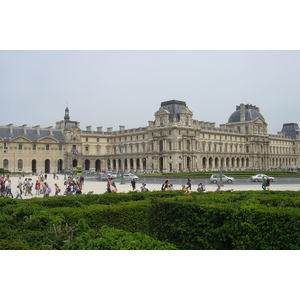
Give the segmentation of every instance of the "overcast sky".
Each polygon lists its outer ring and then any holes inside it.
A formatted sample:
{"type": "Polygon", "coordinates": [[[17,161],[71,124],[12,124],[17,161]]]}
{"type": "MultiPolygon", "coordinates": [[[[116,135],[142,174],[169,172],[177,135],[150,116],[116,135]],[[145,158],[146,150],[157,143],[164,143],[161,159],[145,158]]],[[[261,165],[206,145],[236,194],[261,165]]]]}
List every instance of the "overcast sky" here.
{"type": "MultiPolygon", "coordinates": [[[[263,0],[240,1],[236,0],[187,1],[154,0],[150,1],[130,0],[97,1],[93,0],[80,1],[58,0],[44,1],[26,0],[1,1],[0,36],[0,74],[0,97],[1,111],[0,126],[9,124],[48,127],[63,119],[65,107],[69,106],[71,119],[81,122],[82,129],[91,124],[95,131],[97,126],[112,127],[117,130],[121,124],[128,128],[147,126],[148,120],[152,120],[162,101],[174,99],[185,101],[194,114],[193,119],[224,124],[240,103],[247,103],[258,106],[268,125],[269,133],[275,134],[282,129],[282,124],[288,122],[300,123],[299,108],[299,75],[300,70],[299,43],[299,3],[294,0],[279,1],[263,0]],[[107,49],[107,51],[4,51],[13,49],[97,49],[107,49]],[[199,49],[293,49],[298,51],[199,51],[199,49]],[[132,49],[166,49],[166,51],[131,51],[132,49]],[[183,50],[197,49],[197,51],[167,51],[168,49],[183,50]],[[111,49],[128,49],[128,51],[108,51],[111,49]]],[[[277,261],[276,270],[286,275],[280,279],[280,288],[273,293],[293,296],[295,292],[290,283],[295,278],[292,268],[298,258],[272,252],[267,258],[259,253],[246,254],[247,258],[223,252],[215,253],[208,251],[198,256],[188,257],[180,252],[169,261],[159,253],[142,252],[110,259],[100,260],[101,268],[108,272],[114,267],[125,286],[124,278],[142,274],[139,286],[144,287],[144,283],[162,274],[158,280],[175,285],[178,281],[178,274],[184,272],[187,285],[180,282],[172,295],[176,298],[192,296],[199,291],[190,287],[195,277],[195,261],[200,262],[202,273],[197,273],[206,284],[201,292],[204,296],[213,294],[222,297],[231,285],[232,277],[240,288],[229,291],[234,299],[240,298],[244,282],[257,276],[257,261],[263,269],[272,272],[262,272],[260,280],[271,284],[279,280],[272,267],[277,261]],[[228,282],[223,278],[210,281],[201,276],[220,266],[229,272],[228,282]],[[163,262],[164,272],[157,273],[157,261],[163,262]],[[246,267],[248,273],[242,277],[238,276],[246,267]],[[215,283],[223,285],[221,289],[215,290],[215,283]],[[172,272],[175,257],[177,272],[172,272]],[[130,260],[130,271],[126,264],[130,260]]],[[[18,268],[26,270],[27,278],[35,278],[39,271],[39,258],[46,265],[50,280],[57,275],[56,268],[58,260],[72,269],[74,259],[61,261],[61,256],[41,257],[36,252],[34,261],[23,252],[13,256],[13,261],[19,266],[30,260],[30,267],[18,268]]],[[[79,260],[79,270],[92,275],[89,282],[95,278],[93,270],[86,271],[86,264],[94,266],[99,257],[95,251],[95,257],[82,255],[84,264],[79,260]]],[[[106,281],[102,293],[109,295],[114,287],[110,281],[106,281]]],[[[77,272],[73,272],[67,283],[77,282],[77,272]]],[[[83,293],[95,293],[94,289],[84,285],[83,293]]],[[[15,282],[6,281],[8,294],[15,282]]],[[[134,299],[140,298],[139,290],[135,293],[129,292],[134,299]]],[[[5,270],[11,271],[11,257],[3,261],[10,263],[5,270]]],[[[124,296],[124,289],[120,289],[118,296],[124,296]]],[[[270,297],[270,289],[262,291],[270,297]]],[[[153,289],[151,296],[156,296],[157,290],[153,289]]],[[[75,297],[82,294],[77,289],[75,297]]],[[[254,288],[253,297],[257,296],[254,288]]]]}
{"type": "Polygon", "coordinates": [[[115,51],[101,50],[99,51],[0,51],[0,102],[6,113],[1,115],[1,125],[12,123],[16,126],[26,125],[31,126],[40,125],[44,127],[50,126],[63,119],[65,106],[69,106],[71,119],[80,122],[82,130],[90,124],[95,131],[97,126],[112,127],[117,131],[120,124],[128,128],[148,126],[148,120],[154,120],[154,114],[159,108],[162,101],[174,99],[185,101],[194,114],[193,119],[214,122],[218,126],[227,122],[229,117],[240,103],[257,105],[268,124],[268,131],[273,134],[282,129],[282,124],[290,122],[300,123],[299,111],[300,107],[300,51],[152,51],[115,51]]]}

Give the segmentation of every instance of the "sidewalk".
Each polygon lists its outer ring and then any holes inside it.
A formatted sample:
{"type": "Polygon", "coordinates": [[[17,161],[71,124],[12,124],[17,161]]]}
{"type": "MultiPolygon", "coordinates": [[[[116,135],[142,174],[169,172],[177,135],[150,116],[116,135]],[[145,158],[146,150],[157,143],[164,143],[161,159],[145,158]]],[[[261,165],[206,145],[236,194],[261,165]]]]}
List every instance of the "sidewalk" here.
{"type": "MultiPolygon", "coordinates": [[[[85,180],[84,183],[82,193],[87,194],[88,192],[92,192],[95,194],[103,194],[106,190],[106,181],[93,181],[85,180]]],[[[262,190],[260,181],[254,185],[253,184],[249,185],[248,184],[242,185],[229,184],[225,184],[222,188],[223,191],[231,190],[238,191],[260,191],[262,190]]],[[[45,180],[50,186],[52,190],[50,196],[54,196],[55,192],[54,184],[57,183],[61,190],[60,195],[64,195],[63,194],[65,190],[64,181],[64,176],[59,174],[59,179],[53,179],[53,175],[49,173],[47,181],[45,180]]],[[[300,191],[300,185],[294,184],[272,185],[272,182],[269,190],[278,191],[284,191],[288,190],[293,191],[300,191]]],[[[120,183],[120,179],[116,179],[115,182],[119,193],[126,193],[133,190],[129,181],[127,181],[122,186],[120,183]]],[[[161,190],[161,186],[163,182],[157,183],[152,183],[148,184],[145,182],[149,191],[157,191],[161,190]]],[[[12,192],[15,197],[18,180],[19,177],[11,176],[12,184],[12,192]]],[[[212,184],[206,184],[206,192],[211,192],[216,190],[216,185],[212,184]]],[[[32,192],[33,196],[24,196],[24,192],[21,197],[24,199],[28,199],[34,197],[43,197],[43,195],[37,196],[35,194],[34,186],[32,192]]],[[[143,181],[138,181],[136,184],[136,188],[139,192],[142,185],[143,181]]],[[[174,190],[181,190],[182,186],[178,184],[174,184],[174,190]]],[[[36,176],[31,176],[26,178],[32,178],[34,185],[38,177],[36,176]]],[[[192,186],[192,191],[196,191],[198,185],[194,184],[192,186]]],[[[23,182],[26,177],[21,177],[23,182]]]]}

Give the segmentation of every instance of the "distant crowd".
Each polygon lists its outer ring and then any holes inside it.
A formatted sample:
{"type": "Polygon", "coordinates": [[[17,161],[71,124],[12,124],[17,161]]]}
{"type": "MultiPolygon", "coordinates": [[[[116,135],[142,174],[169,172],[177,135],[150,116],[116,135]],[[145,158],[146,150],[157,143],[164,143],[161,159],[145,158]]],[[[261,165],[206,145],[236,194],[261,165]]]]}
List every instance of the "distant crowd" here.
{"type": "MultiPolygon", "coordinates": [[[[3,197],[7,196],[13,198],[18,199],[23,199],[22,196],[40,196],[47,197],[51,196],[52,190],[49,184],[46,182],[47,178],[47,174],[41,174],[35,182],[33,182],[32,178],[25,178],[23,181],[22,177],[18,177],[18,182],[16,187],[12,187],[12,183],[9,175],[0,177],[0,196],[3,197]],[[15,190],[12,189],[15,188],[15,190]]],[[[68,196],[82,194],[82,187],[84,183],[84,178],[83,176],[76,178],[69,176],[67,180],[64,181],[65,189],[64,187],[63,195],[68,196]]],[[[54,196],[61,196],[61,189],[56,182],[53,187],[54,189],[54,196]]],[[[54,173],[53,178],[55,179],[59,179],[54,173]]]]}

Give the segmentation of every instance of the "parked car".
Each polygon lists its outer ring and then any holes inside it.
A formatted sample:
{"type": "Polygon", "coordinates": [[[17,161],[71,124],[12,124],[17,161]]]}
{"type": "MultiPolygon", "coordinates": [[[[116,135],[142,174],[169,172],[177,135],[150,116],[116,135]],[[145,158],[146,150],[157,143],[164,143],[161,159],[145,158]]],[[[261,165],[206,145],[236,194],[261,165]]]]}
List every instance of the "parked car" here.
{"type": "Polygon", "coordinates": [[[104,181],[108,180],[108,175],[105,173],[97,173],[96,175],[96,179],[100,181],[100,180],[104,181]]]}
{"type": "Polygon", "coordinates": [[[255,182],[262,181],[263,181],[263,177],[266,177],[267,179],[267,176],[272,183],[275,179],[274,177],[268,176],[264,174],[258,174],[253,176],[252,177],[251,175],[250,180],[255,182]]]}
{"type": "MultiPolygon", "coordinates": [[[[221,182],[220,181],[220,174],[214,174],[210,177],[210,181],[213,183],[221,182]]],[[[229,177],[225,175],[222,174],[222,182],[225,182],[230,183],[234,182],[235,179],[233,177],[229,177]]]]}
{"type": "Polygon", "coordinates": [[[118,176],[119,175],[115,172],[107,172],[107,175],[112,179],[116,179],[118,176]]]}
{"type": "Polygon", "coordinates": [[[136,182],[137,181],[139,180],[139,177],[132,173],[127,173],[123,175],[124,180],[128,180],[132,181],[134,178],[136,182]]]}

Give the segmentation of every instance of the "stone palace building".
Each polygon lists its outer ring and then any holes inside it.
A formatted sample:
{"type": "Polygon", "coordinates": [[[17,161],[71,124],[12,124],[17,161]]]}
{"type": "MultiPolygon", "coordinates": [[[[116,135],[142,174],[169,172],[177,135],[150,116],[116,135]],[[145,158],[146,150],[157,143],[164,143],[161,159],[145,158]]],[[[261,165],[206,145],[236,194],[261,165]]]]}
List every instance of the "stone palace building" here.
{"type": "Polygon", "coordinates": [[[119,130],[114,130],[111,126],[105,131],[102,127],[98,127],[94,131],[90,125],[82,130],[79,122],[70,120],[69,109],[65,109],[64,120],[57,122],[55,129],[51,126],[42,129],[39,125],[34,127],[6,125],[0,127],[0,167],[13,172],[54,173],[81,166],[83,170],[94,171],[130,171],[138,173],[149,172],[209,171],[226,170],[262,169],[275,168],[299,168],[300,140],[298,124],[294,123],[284,124],[281,132],[276,135],[268,134],[266,122],[257,106],[246,104],[240,104],[229,118],[227,123],[216,127],[215,123],[193,120],[193,114],[184,101],[170,100],[161,103],[159,110],[154,114],[154,121],[149,121],[149,126],[125,130],[125,126],[119,126],[119,130]]]}

